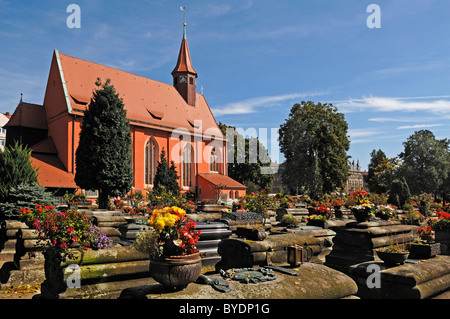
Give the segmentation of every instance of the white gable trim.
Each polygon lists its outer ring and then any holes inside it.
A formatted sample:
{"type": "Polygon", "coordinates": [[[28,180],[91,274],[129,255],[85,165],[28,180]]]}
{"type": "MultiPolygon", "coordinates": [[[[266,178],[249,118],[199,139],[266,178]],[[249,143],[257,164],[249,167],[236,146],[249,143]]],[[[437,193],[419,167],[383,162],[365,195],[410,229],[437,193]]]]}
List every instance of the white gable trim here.
{"type": "Polygon", "coordinates": [[[67,88],[66,83],[64,76],[58,50],[56,48],[54,51],[57,63],[57,64],[61,79],[64,93],[66,101],[68,112],[70,113],[72,112],[72,108],[71,105],[67,88]]]}

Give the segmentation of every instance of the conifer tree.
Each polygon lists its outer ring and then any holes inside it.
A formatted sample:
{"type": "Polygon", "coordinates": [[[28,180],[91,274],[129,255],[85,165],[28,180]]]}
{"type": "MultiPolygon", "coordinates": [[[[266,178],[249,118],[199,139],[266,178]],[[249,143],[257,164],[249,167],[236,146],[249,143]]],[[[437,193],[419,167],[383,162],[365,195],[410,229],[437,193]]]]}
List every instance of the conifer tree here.
{"type": "Polygon", "coordinates": [[[99,190],[99,208],[108,208],[108,197],[113,196],[123,196],[131,189],[133,182],[133,177],[131,151],[131,135],[123,101],[116,92],[109,79],[103,84],[98,78],[96,84],[98,88],[93,94],[89,106],[85,111],[81,128],[79,145],[76,151],[76,168],[75,181],[79,187],[89,190],[99,190]]]}
{"type": "Polygon", "coordinates": [[[0,202],[5,201],[11,189],[21,184],[38,184],[37,175],[37,171],[30,162],[31,150],[17,142],[13,145],[6,146],[4,150],[0,152],[0,202]]]}
{"type": "Polygon", "coordinates": [[[165,189],[165,190],[172,193],[172,195],[177,196],[180,194],[180,191],[178,183],[178,176],[174,162],[172,160],[170,166],[167,160],[164,148],[161,151],[160,160],[157,167],[154,180],[154,192],[159,193],[162,189],[162,185],[165,189]]]}

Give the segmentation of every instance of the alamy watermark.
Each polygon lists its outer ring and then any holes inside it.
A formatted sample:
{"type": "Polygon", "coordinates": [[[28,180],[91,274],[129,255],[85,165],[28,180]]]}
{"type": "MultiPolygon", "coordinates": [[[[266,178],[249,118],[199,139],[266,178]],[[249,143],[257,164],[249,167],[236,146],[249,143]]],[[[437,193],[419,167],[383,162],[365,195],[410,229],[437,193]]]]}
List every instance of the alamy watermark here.
{"type": "Polygon", "coordinates": [[[367,267],[366,271],[371,274],[367,277],[366,284],[369,289],[377,288],[381,288],[381,277],[380,273],[381,269],[379,265],[377,264],[371,264],[367,267]]]}
{"type": "Polygon", "coordinates": [[[381,9],[379,5],[377,4],[371,4],[367,7],[366,11],[367,13],[371,13],[368,17],[366,21],[366,26],[371,29],[378,28],[376,29],[381,28],[381,9]]]}
{"type": "Polygon", "coordinates": [[[78,264],[71,264],[67,267],[66,267],[65,271],[70,273],[66,280],[66,284],[68,288],[81,288],[81,272],[80,268],[78,264]]]}
{"type": "Polygon", "coordinates": [[[79,5],[75,4],[69,4],[71,5],[67,6],[66,12],[71,14],[67,17],[66,22],[67,27],[71,29],[76,28],[81,28],[81,9],[79,5]]]}

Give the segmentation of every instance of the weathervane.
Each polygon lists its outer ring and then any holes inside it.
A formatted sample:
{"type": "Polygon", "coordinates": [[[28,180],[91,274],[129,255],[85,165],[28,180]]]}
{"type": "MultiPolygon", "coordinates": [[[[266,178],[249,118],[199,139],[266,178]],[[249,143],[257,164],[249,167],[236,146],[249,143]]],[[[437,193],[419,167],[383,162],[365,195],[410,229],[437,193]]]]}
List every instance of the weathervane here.
{"type": "Polygon", "coordinates": [[[185,13],[186,7],[184,7],[180,6],[180,9],[183,13],[183,38],[186,38],[186,15],[185,13]]]}

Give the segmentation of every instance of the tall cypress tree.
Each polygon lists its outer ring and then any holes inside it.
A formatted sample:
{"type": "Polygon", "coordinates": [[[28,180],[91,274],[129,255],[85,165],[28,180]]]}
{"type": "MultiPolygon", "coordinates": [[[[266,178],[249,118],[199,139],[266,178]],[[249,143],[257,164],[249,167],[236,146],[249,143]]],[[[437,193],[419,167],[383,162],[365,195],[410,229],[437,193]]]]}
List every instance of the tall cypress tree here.
{"type": "Polygon", "coordinates": [[[164,147],[161,151],[160,160],[157,167],[154,180],[154,191],[157,195],[161,190],[163,185],[166,191],[170,191],[173,195],[178,196],[180,192],[179,186],[177,181],[178,177],[174,162],[172,160],[170,167],[166,157],[164,147]]]}
{"type": "Polygon", "coordinates": [[[133,177],[131,151],[131,134],[123,101],[116,92],[109,79],[102,85],[98,78],[96,84],[98,88],[94,93],[89,105],[85,111],[81,128],[79,145],[76,151],[76,168],[75,181],[80,188],[99,191],[99,208],[108,208],[108,196],[123,196],[131,189],[133,182],[133,177]]]}

